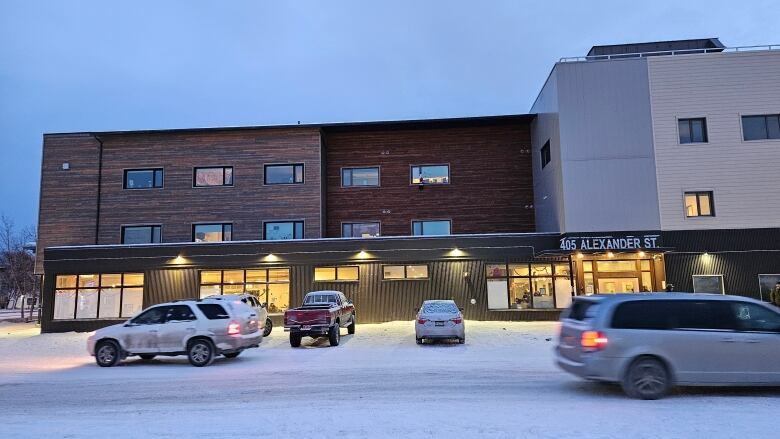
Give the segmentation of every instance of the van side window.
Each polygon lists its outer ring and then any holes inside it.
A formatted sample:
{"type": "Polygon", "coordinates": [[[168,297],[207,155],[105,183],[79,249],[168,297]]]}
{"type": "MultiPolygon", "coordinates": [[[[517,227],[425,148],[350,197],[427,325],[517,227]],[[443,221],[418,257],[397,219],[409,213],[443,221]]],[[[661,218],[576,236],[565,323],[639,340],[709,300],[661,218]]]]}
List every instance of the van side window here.
{"type": "Polygon", "coordinates": [[[743,331],[780,332],[780,314],[760,305],[744,302],[731,302],[730,305],[735,317],[737,324],[737,329],[743,331]]]}
{"type": "Polygon", "coordinates": [[[569,309],[568,313],[569,314],[565,317],[574,320],[581,321],[595,317],[595,312],[598,308],[598,302],[591,300],[581,300],[575,300],[569,309]]]}
{"type": "Polygon", "coordinates": [[[637,329],[656,330],[669,329],[670,325],[669,318],[673,308],[667,301],[631,301],[619,304],[616,308],[613,314],[611,327],[615,328],[624,329],[637,329]]]}
{"type": "Polygon", "coordinates": [[[706,300],[643,300],[626,302],[618,305],[613,315],[612,324],[613,328],[630,329],[665,330],[675,329],[682,330],[734,330],[736,326],[734,315],[726,301],[706,300]]]}

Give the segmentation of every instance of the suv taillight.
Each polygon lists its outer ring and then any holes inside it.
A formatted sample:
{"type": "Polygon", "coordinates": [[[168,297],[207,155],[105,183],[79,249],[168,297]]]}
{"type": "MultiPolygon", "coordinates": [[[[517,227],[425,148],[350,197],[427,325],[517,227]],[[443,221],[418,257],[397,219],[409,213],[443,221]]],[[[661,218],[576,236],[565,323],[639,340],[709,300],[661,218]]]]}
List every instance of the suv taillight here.
{"type": "Polygon", "coordinates": [[[240,323],[236,322],[230,322],[228,326],[228,335],[236,335],[240,334],[241,326],[240,328],[240,323]]]}
{"type": "Polygon", "coordinates": [[[608,340],[606,335],[600,331],[583,331],[581,338],[581,346],[588,349],[599,350],[603,349],[607,346],[608,340]]]}

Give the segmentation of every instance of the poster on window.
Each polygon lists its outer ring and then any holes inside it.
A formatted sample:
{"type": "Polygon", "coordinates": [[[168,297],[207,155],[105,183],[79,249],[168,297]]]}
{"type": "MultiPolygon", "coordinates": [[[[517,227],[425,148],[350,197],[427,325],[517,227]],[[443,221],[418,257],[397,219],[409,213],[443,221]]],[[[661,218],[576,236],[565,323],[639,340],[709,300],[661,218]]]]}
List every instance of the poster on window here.
{"type": "Polygon", "coordinates": [[[693,292],[697,293],[724,294],[723,279],[722,275],[693,275],[693,292]]]}
{"type": "Polygon", "coordinates": [[[770,293],[777,288],[780,288],[780,274],[762,274],[758,275],[759,279],[759,286],[760,296],[761,300],[766,301],[770,301],[770,293]]]}

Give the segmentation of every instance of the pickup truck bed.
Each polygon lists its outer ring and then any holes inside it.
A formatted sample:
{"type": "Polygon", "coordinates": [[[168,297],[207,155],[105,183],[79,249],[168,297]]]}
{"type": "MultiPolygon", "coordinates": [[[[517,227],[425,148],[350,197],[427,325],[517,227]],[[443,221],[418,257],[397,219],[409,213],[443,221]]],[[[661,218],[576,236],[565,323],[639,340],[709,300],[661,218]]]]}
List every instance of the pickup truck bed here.
{"type": "Polygon", "coordinates": [[[303,306],[286,310],[284,317],[284,323],[285,331],[290,332],[290,342],[292,347],[299,347],[302,337],[319,337],[328,336],[332,346],[338,346],[340,339],[340,327],[347,327],[350,334],[354,333],[356,319],[353,305],[341,292],[329,292],[323,297],[324,292],[314,292],[307,294],[303,306]],[[330,303],[310,303],[309,295],[317,294],[317,298],[326,297],[330,303]]]}

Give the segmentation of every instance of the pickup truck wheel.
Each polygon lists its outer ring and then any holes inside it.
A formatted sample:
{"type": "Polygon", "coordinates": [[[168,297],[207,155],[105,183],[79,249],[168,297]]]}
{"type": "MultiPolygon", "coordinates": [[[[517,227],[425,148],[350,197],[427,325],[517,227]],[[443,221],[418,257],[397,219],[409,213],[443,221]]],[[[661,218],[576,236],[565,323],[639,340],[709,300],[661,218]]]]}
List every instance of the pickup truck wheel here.
{"type": "Polygon", "coordinates": [[[189,343],[188,350],[188,357],[191,364],[196,367],[201,367],[209,365],[214,360],[214,349],[211,343],[204,339],[198,339],[189,343]]]}
{"type": "Polygon", "coordinates": [[[99,341],[95,349],[95,358],[98,365],[102,367],[110,367],[116,365],[120,358],[120,350],[118,344],[111,340],[99,341]]]}
{"type": "Polygon", "coordinates": [[[265,324],[264,330],[263,333],[263,337],[268,337],[272,331],[273,328],[273,324],[270,318],[267,318],[265,324]]]}
{"type": "Polygon", "coordinates": [[[329,330],[328,334],[331,347],[332,346],[338,346],[340,341],[340,327],[338,324],[334,324],[329,330]]]}
{"type": "Polygon", "coordinates": [[[157,356],[154,354],[140,354],[139,357],[143,360],[151,360],[155,358],[157,356]]]}
{"type": "Polygon", "coordinates": [[[351,322],[347,328],[348,332],[348,334],[354,334],[355,332],[356,320],[356,316],[353,315],[352,318],[351,322]]]}
{"type": "Polygon", "coordinates": [[[300,346],[302,338],[300,334],[292,333],[291,331],[290,336],[290,346],[296,348],[300,346]]]}

